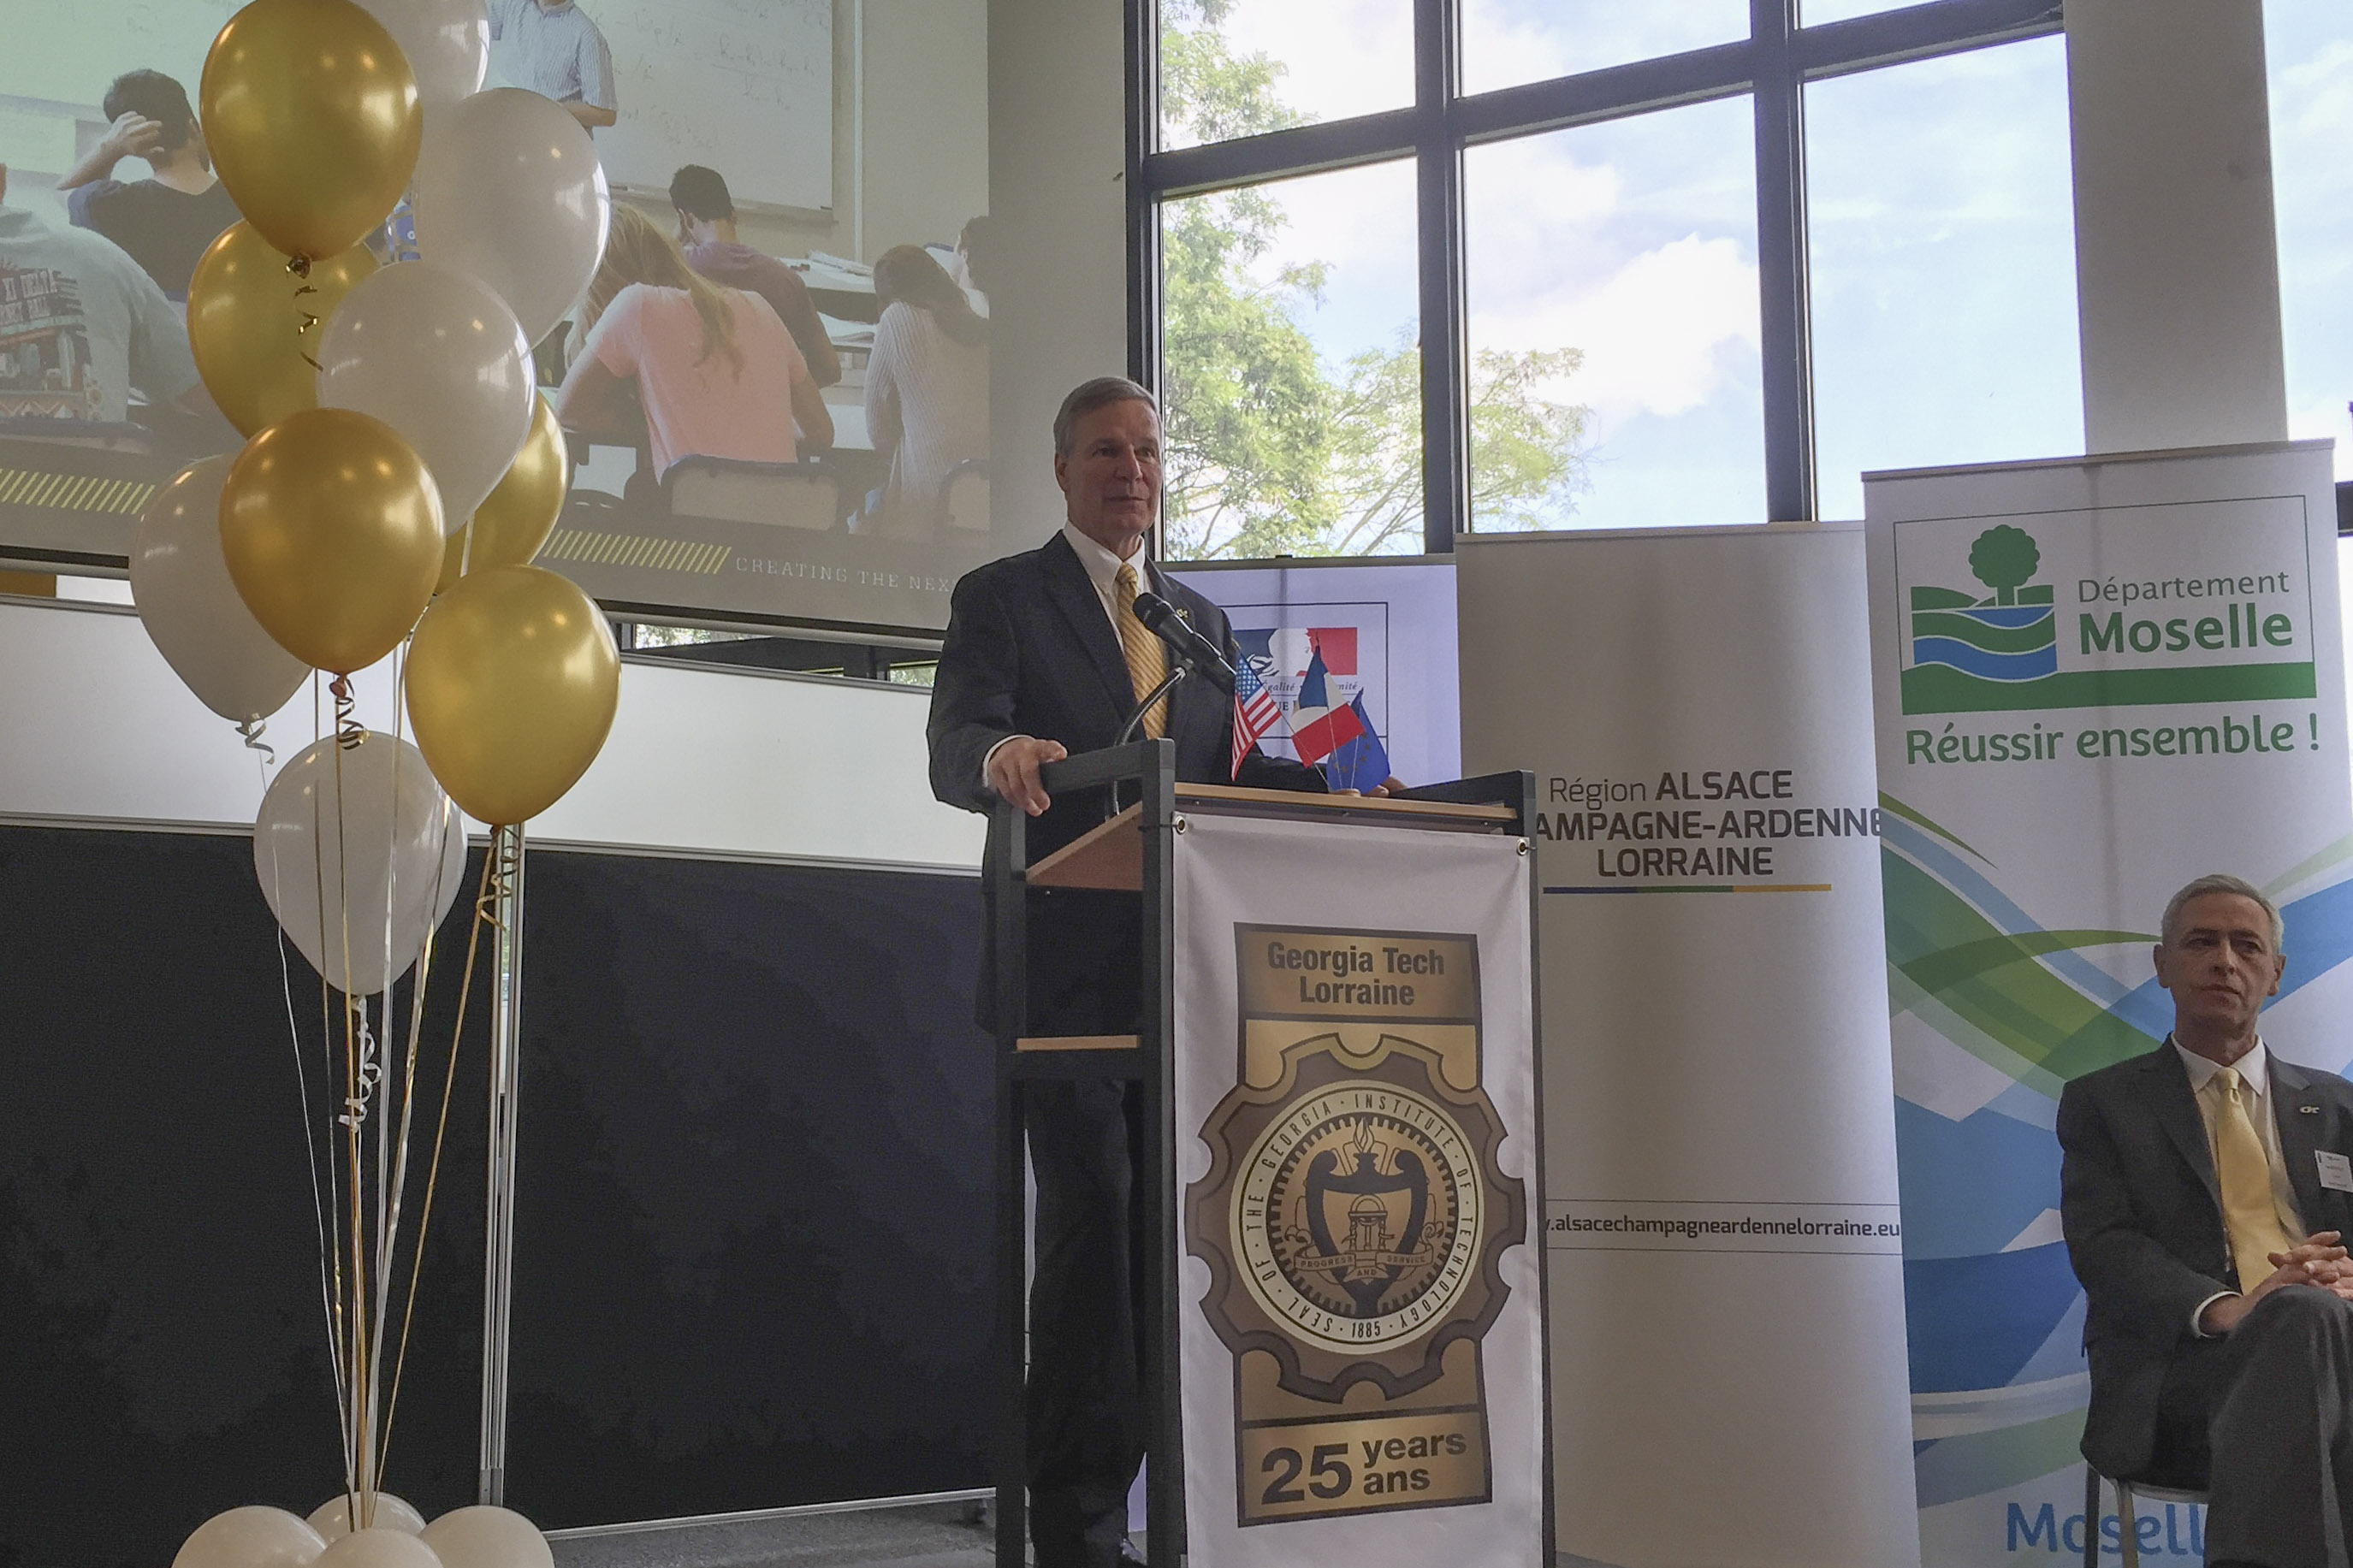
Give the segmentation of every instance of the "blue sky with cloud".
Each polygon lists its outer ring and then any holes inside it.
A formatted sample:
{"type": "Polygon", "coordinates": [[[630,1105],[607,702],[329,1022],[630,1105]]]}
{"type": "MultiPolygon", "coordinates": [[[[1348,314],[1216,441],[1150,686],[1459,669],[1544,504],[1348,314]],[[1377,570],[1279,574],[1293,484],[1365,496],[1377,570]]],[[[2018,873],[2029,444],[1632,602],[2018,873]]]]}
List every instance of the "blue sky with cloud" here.
{"type": "MultiPolygon", "coordinates": [[[[2066,455],[2082,449],[2063,40],[2053,37],[1831,79],[1807,89],[1820,514],[1859,516],[1863,469],[2066,455]]],[[[1580,348],[1586,363],[1550,394],[1592,409],[1589,484],[1561,527],[1759,521],[1763,475],[1752,134],[1745,97],[1473,149],[1466,158],[1468,307],[1473,347],[1580,348]]],[[[2338,0],[2267,0],[2292,433],[2348,440],[2353,331],[2353,11],[2338,0]]],[[[1328,362],[1400,339],[1416,321],[1413,169],[1405,163],[1289,181],[1270,188],[1290,220],[1269,267],[1314,259],[1331,264],[1326,297],[1301,320],[1328,362]]],[[[1476,91],[1723,41],[1745,26],[1746,0],[1631,6],[1610,0],[1465,0],[1464,85],[1476,91]]],[[[1235,47],[1282,62],[1285,100],[1323,121],[1398,106],[1411,99],[1409,0],[1239,0],[1225,30],[1235,47]]],[[[1887,8],[1870,0],[1805,0],[1805,19],[1817,22],[1887,8]]]]}

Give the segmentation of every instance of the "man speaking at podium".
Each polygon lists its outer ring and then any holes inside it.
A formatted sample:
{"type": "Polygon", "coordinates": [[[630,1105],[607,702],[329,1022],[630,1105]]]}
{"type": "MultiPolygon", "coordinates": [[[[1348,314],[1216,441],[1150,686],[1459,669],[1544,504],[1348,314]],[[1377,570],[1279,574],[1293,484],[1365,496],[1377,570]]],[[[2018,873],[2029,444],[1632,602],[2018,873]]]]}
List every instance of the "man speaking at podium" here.
{"type": "MultiPolygon", "coordinates": [[[[1230,665],[1238,652],[1223,613],[1150,563],[1142,542],[1157,520],[1162,478],[1159,418],[1151,393],[1124,377],[1087,381],[1066,396],[1053,425],[1055,477],[1066,498],[1066,524],[1042,548],[978,567],[956,584],[927,728],[931,779],[938,799],[979,812],[1007,799],[1031,816],[1026,841],[1031,864],[1082,835],[1108,816],[1107,791],[1093,787],[1052,799],[1039,779],[1045,763],[1115,744],[1139,701],[1161,683],[1177,655],[1139,617],[1135,599],[1146,591],[1169,601],[1230,665]]],[[[1141,1127],[1139,1087],[1130,1081],[1032,1084],[1025,1091],[1037,1200],[1029,1396],[1030,1520],[1039,1568],[1103,1568],[1135,1559],[1126,1533],[1126,1498],[1145,1447],[1141,1390],[1141,1127]]],[[[1031,894],[1029,1034],[1133,1034],[1139,1011],[1139,915],[1133,895],[1044,889],[1031,894]]],[[[1208,679],[1186,679],[1143,716],[1137,733],[1175,740],[1178,780],[1324,792],[1317,771],[1249,749],[1235,766],[1232,700],[1208,679]]],[[[983,966],[981,1022],[993,1024],[993,962],[983,966]]]]}

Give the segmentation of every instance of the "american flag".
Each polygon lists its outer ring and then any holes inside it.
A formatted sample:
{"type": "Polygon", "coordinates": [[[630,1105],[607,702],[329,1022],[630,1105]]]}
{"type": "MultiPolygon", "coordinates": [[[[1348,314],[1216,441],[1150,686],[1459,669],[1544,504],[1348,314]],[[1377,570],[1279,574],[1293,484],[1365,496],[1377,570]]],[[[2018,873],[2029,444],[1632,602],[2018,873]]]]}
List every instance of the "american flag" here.
{"type": "Polygon", "coordinates": [[[1255,743],[1282,721],[1281,710],[1271,694],[1267,692],[1252,661],[1246,657],[1239,661],[1234,699],[1233,746],[1229,775],[1238,776],[1240,765],[1255,743]]]}

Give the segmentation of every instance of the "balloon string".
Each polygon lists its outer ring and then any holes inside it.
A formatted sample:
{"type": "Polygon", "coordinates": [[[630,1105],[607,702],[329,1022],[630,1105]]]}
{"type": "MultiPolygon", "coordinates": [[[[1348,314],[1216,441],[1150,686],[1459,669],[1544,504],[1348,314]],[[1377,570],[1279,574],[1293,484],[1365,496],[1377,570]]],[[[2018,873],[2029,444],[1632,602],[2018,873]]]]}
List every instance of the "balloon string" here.
{"type": "MultiPolygon", "coordinates": [[[[373,1463],[370,1468],[380,1489],[385,1427],[382,1424],[385,1342],[389,1313],[391,1284],[409,1163],[418,1048],[433,952],[433,928],[427,925],[409,995],[407,1036],[399,1074],[397,1158],[386,1171],[387,1146],[392,1134],[394,1101],[388,1088],[377,1125],[377,1249],[374,1284],[375,1305],[366,1405],[373,1463]]],[[[386,865],[393,869],[387,884],[383,937],[386,986],[380,1004],[387,1041],[385,1066],[389,1070],[395,984],[393,974],[393,913],[399,893],[396,847],[398,823],[396,811],[386,822],[386,865]]],[[[429,914],[439,910],[443,857],[456,818],[445,799],[440,810],[442,835],[436,849],[426,907],[429,914]]],[[[404,752],[400,708],[395,710],[392,796],[396,804],[402,799],[400,768],[404,752]]],[[[396,691],[399,650],[396,649],[396,691]]]]}
{"type": "Polygon", "coordinates": [[[247,748],[259,753],[260,758],[269,764],[275,764],[275,749],[262,742],[261,737],[266,730],[266,721],[254,720],[238,723],[236,727],[247,748]]]}
{"type": "Polygon", "coordinates": [[[470,931],[443,1092],[412,1261],[412,1268],[396,1349],[390,1393],[384,1422],[384,1453],[387,1455],[409,1341],[422,1264],[433,1211],[461,1043],[483,927],[497,924],[495,908],[506,887],[508,868],[495,836],[486,856],[470,931]]]}
{"type": "MultiPolygon", "coordinates": [[[[333,1250],[328,1239],[328,1209],[321,1189],[315,1133],[310,1119],[312,1107],[309,1095],[303,1049],[291,992],[290,969],[286,953],[288,936],[282,926],[275,934],[281,975],[281,991],[297,1072],[301,1119],[306,1147],[306,1170],[312,1191],[314,1225],[319,1247],[322,1314],[335,1374],[339,1418],[347,1420],[348,1410],[341,1373],[338,1321],[330,1283],[330,1262],[333,1250]]],[[[269,858],[273,909],[282,907],[278,859],[273,845],[269,858]]],[[[270,749],[255,742],[260,726],[256,725],[247,739],[248,745],[266,754],[270,749]]]]}
{"type": "MultiPolygon", "coordinates": [[[[343,1263],[343,1199],[331,1142],[327,1160],[329,1205],[332,1226],[333,1326],[347,1500],[355,1493],[357,1456],[354,1441],[354,1391],[351,1384],[352,1351],[349,1318],[353,1307],[346,1285],[343,1263]]],[[[324,827],[320,793],[311,791],[315,909],[319,917],[319,952],[326,952],[325,920],[327,905],[324,879],[324,827]]],[[[321,964],[322,1080],[332,1105],[334,1078],[330,984],[321,964]]],[[[314,737],[320,732],[322,717],[316,672],[312,679],[314,737]]],[[[346,1518],[357,1517],[355,1509],[346,1518]]]]}
{"type": "Polygon", "coordinates": [[[347,752],[356,749],[367,740],[369,732],[356,716],[354,694],[348,675],[337,675],[328,687],[334,698],[336,742],[340,749],[347,752]]]}
{"type": "MultiPolygon", "coordinates": [[[[346,1114],[339,1119],[344,1128],[349,1258],[352,1280],[352,1319],[348,1342],[353,1426],[350,1441],[358,1464],[348,1496],[346,1518],[365,1527],[363,1502],[372,1502],[374,1470],[365,1430],[358,1425],[364,1417],[364,1395],[368,1385],[368,1313],[362,1131],[373,1044],[362,1000],[343,991],[346,1114]]],[[[347,989],[353,978],[345,787],[343,772],[343,725],[351,703],[348,679],[340,675],[331,687],[337,698],[339,745],[334,752],[336,810],[337,910],[341,934],[342,974],[347,989]]]]}

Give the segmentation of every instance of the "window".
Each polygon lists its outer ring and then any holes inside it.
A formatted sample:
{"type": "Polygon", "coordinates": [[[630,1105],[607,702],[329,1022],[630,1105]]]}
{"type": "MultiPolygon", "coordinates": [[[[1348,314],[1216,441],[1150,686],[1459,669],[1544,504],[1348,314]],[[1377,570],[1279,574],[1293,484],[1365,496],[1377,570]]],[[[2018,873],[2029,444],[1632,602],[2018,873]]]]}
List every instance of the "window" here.
{"type": "Polygon", "coordinates": [[[1476,530],[1757,521],[1765,510],[1752,111],[1743,97],[1472,148],[1465,158],[1471,438],[1470,528],[1476,530]]]}
{"type": "Polygon", "coordinates": [[[1163,552],[1170,558],[1448,549],[1462,530],[1721,523],[1853,514],[1862,468],[2043,454],[2080,446],[2060,8],[2052,0],[1801,1],[1430,0],[1128,0],[1146,147],[1131,172],[1131,247],[1137,335],[1134,373],[1166,395],[1171,462],[1163,552]]]}
{"type": "Polygon", "coordinates": [[[1163,352],[1166,456],[1163,542],[1169,559],[1419,552],[1423,546],[1414,165],[1399,161],[1168,202],[1161,209],[1163,352]]]}
{"type": "Polygon", "coordinates": [[[1252,135],[1280,128],[1407,107],[1413,102],[1412,0],[1164,0],[1160,18],[1160,145],[1177,148],[1252,135]]]}
{"type": "Polygon", "coordinates": [[[1463,90],[1473,93],[1604,68],[1746,38],[1749,28],[1749,0],[1674,0],[1670,4],[1630,4],[1626,0],[1461,0],[1463,90]]]}
{"type": "Polygon", "coordinates": [[[1842,77],[1807,87],[1808,176],[1820,515],[1861,518],[1862,470],[2053,457],[2084,449],[2064,42],[2053,37],[1842,77]]]}

